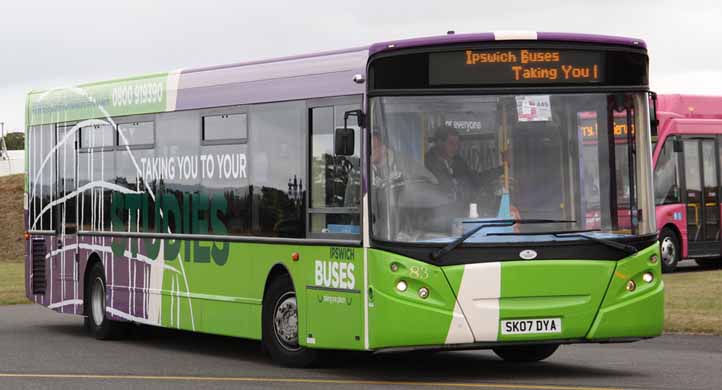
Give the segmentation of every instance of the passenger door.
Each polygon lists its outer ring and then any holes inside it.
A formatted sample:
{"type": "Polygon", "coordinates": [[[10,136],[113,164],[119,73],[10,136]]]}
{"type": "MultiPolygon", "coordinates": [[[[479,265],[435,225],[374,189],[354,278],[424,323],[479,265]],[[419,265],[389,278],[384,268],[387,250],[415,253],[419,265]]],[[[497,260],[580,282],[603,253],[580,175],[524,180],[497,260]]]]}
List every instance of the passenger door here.
{"type": "Polygon", "coordinates": [[[321,244],[308,248],[303,256],[311,256],[309,263],[313,265],[313,269],[305,283],[307,334],[305,339],[308,346],[323,348],[364,349],[363,309],[363,277],[364,273],[363,252],[361,245],[361,219],[360,215],[361,197],[360,175],[361,151],[360,132],[354,116],[349,118],[348,125],[356,129],[355,152],[352,156],[335,156],[333,144],[334,129],[343,126],[344,112],[361,108],[361,96],[345,98],[325,99],[309,102],[309,152],[308,173],[310,190],[308,200],[307,237],[317,240],[321,244]]]}
{"type": "Polygon", "coordinates": [[[684,149],[685,197],[687,212],[687,224],[689,248],[688,257],[719,255],[720,251],[720,219],[717,147],[715,138],[692,137],[683,139],[684,149]]]}

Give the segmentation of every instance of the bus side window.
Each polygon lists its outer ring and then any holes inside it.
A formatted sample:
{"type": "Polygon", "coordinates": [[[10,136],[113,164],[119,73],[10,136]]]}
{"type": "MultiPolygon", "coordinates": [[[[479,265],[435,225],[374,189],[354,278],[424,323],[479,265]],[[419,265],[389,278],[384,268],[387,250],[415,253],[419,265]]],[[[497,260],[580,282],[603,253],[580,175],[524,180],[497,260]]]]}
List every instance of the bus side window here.
{"type": "Polygon", "coordinates": [[[311,121],[311,153],[310,176],[311,186],[309,216],[309,229],[312,237],[335,235],[347,236],[361,234],[359,213],[360,201],[360,132],[355,117],[349,117],[348,126],[357,130],[355,144],[359,145],[351,156],[335,156],[333,146],[334,128],[343,126],[344,112],[360,108],[358,105],[330,105],[319,107],[314,107],[309,110],[311,121]]]}
{"type": "Polygon", "coordinates": [[[655,205],[680,203],[680,174],[678,164],[678,155],[675,150],[676,137],[668,137],[664,142],[654,169],[655,205]]]}

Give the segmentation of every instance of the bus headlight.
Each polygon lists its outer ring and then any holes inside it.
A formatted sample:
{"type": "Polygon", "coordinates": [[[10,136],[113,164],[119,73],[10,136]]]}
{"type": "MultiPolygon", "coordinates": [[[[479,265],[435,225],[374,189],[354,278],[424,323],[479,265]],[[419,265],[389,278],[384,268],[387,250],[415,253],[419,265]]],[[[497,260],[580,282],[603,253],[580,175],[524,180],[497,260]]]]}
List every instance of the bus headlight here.
{"type": "Polygon", "coordinates": [[[401,292],[405,292],[406,291],[408,287],[407,282],[403,281],[405,280],[400,280],[396,285],[396,289],[401,292]]]}
{"type": "Polygon", "coordinates": [[[649,272],[645,272],[642,277],[642,278],[645,282],[650,283],[654,280],[654,276],[653,274],[649,272]]]}

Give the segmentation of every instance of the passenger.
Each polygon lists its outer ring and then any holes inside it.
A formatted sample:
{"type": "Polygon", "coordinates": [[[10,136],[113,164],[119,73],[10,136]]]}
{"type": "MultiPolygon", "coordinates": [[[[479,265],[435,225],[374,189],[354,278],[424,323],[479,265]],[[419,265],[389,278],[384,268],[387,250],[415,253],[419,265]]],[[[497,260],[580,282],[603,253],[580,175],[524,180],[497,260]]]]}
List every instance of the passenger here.
{"type": "Polygon", "coordinates": [[[373,175],[374,183],[382,184],[389,178],[389,174],[395,165],[395,154],[383,141],[381,134],[377,131],[373,131],[371,139],[371,170],[373,175]]]}

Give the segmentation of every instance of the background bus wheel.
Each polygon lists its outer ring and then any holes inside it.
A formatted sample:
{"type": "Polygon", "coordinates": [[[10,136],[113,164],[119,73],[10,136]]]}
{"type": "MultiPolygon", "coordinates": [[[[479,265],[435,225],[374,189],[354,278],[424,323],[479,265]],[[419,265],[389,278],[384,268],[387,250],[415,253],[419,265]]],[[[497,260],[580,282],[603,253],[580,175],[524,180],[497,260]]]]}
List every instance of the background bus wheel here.
{"type": "Polygon", "coordinates": [[[262,312],[262,343],[264,348],[273,360],[282,365],[290,367],[307,367],[317,362],[319,355],[318,351],[305,348],[299,345],[298,323],[298,316],[296,296],[290,276],[285,274],[271,281],[263,301],[262,312]]]}
{"type": "Polygon", "coordinates": [[[95,262],[89,272],[85,288],[86,316],[84,320],[85,325],[91,335],[100,340],[105,340],[122,338],[126,334],[129,324],[110,320],[106,316],[106,303],[105,299],[106,295],[106,285],[102,264],[95,262]]]}
{"type": "Polygon", "coordinates": [[[512,362],[534,362],[543,360],[549,357],[558,349],[559,345],[557,344],[546,344],[542,345],[528,345],[518,346],[498,347],[493,349],[494,353],[504,360],[512,362]]]}
{"type": "Polygon", "coordinates": [[[680,253],[679,241],[674,231],[668,228],[663,228],[659,237],[661,256],[661,264],[663,272],[671,272],[675,270],[679,261],[680,253]]]}

